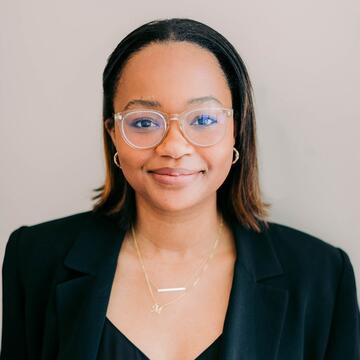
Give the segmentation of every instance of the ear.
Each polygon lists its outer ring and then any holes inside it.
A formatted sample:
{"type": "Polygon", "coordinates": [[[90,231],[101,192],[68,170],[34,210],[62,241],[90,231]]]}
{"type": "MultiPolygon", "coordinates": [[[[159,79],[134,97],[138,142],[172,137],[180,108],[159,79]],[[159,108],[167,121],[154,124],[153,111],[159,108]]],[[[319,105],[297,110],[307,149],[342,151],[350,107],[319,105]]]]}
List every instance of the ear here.
{"type": "Polygon", "coordinates": [[[105,119],[104,124],[106,130],[110,136],[112,140],[114,145],[116,145],[115,134],[114,120],[110,118],[106,118],[108,119],[105,119]]]}

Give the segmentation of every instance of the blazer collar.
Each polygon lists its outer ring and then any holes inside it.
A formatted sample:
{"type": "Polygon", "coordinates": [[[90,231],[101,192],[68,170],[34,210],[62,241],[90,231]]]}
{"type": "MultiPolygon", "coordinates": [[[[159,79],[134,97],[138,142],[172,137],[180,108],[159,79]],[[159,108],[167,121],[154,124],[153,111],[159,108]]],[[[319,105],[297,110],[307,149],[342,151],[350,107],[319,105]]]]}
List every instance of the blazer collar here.
{"type": "MultiPolygon", "coordinates": [[[[95,360],[99,345],[119,252],[126,230],[109,218],[89,212],[82,229],[64,260],[64,264],[67,268],[80,272],[71,279],[56,285],[56,307],[59,337],[59,347],[58,360],[74,360],[80,358],[84,360],[95,360]]],[[[278,288],[260,282],[268,278],[282,275],[283,271],[269,232],[257,233],[244,227],[237,222],[231,225],[235,236],[237,255],[229,304],[226,314],[223,332],[222,359],[229,360],[276,360],[284,318],[288,301],[288,289],[278,288]]]]}

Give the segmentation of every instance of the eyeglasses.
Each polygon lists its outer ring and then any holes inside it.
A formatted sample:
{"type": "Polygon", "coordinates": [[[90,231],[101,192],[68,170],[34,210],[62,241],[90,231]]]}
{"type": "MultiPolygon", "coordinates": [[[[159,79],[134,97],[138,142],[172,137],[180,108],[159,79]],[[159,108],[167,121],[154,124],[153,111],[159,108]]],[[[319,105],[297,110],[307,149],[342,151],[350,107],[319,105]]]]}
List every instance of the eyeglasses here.
{"type": "Polygon", "coordinates": [[[122,112],[118,112],[113,115],[114,120],[118,124],[122,137],[128,145],[137,149],[146,149],[154,147],[161,143],[167,133],[169,128],[170,120],[177,120],[182,134],[189,142],[197,146],[204,147],[212,146],[221,141],[226,132],[227,119],[233,117],[233,109],[229,108],[209,107],[207,108],[199,108],[184,112],[180,114],[169,114],[155,110],[130,110],[122,112]]]}

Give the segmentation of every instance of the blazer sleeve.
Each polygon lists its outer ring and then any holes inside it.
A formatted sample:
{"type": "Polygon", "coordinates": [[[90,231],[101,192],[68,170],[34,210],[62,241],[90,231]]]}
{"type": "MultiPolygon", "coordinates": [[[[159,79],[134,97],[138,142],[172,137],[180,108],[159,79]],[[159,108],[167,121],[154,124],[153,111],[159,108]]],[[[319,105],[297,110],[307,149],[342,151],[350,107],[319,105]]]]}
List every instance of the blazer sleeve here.
{"type": "Polygon", "coordinates": [[[22,226],[11,233],[6,245],[2,268],[2,334],[0,356],[0,360],[15,360],[20,359],[27,360],[26,345],[25,318],[24,304],[25,300],[24,289],[22,285],[19,270],[18,246],[20,237],[25,226],[22,226]]]}
{"type": "Polygon", "coordinates": [[[331,328],[326,351],[325,360],[345,359],[350,360],[360,360],[360,316],[356,290],[354,271],[349,258],[346,252],[339,248],[342,259],[342,267],[337,290],[336,299],[332,320],[331,328]]]}

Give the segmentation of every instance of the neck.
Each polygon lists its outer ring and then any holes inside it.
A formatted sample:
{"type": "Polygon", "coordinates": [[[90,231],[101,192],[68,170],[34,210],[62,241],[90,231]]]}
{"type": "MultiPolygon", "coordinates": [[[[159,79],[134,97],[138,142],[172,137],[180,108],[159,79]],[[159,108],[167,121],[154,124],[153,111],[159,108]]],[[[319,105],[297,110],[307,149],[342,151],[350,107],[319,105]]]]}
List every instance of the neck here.
{"type": "MultiPolygon", "coordinates": [[[[137,242],[141,250],[143,257],[149,259],[156,259],[157,262],[168,263],[183,263],[190,262],[209,253],[213,245],[219,234],[219,229],[221,217],[216,208],[216,197],[206,204],[200,205],[195,208],[175,212],[167,211],[162,211],[149,206],[147,202],[137,198],[137,221],[134,227],[137,242]]],[[[218,244],[217,251],[232,247],[229,231],[224,222],[222,228],[221,237],[218,244]]]]}

